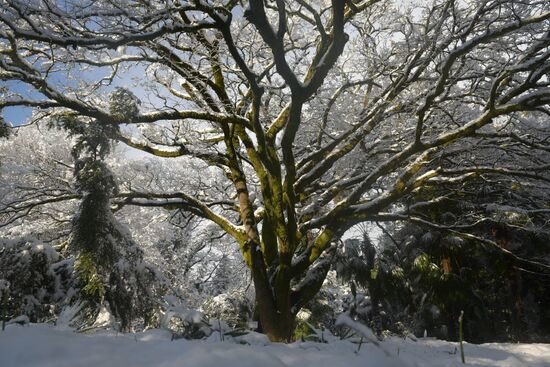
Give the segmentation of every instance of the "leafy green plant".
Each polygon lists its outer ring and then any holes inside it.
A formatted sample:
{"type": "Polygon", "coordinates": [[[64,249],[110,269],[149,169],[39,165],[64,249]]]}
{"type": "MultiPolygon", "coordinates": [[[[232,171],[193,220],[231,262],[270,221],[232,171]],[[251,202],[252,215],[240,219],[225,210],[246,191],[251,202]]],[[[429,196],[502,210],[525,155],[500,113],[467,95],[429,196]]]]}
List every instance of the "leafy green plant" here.
{"type": "Polygon", "coordinates": [[[98,299],[103,300],[105,293],[105,287],[91,256],[87,253],[81,253],[77,258],[75,262],[75,270],[84,283],[84,287],[82,289],[85,294],[90,296],[100,298],[98,299]]]}

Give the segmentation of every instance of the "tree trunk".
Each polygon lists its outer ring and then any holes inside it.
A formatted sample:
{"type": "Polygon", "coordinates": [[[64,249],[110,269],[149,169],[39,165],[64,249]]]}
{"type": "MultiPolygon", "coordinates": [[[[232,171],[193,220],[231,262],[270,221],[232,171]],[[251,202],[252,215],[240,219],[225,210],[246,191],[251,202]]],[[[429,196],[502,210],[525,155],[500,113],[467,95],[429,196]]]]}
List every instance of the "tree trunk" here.
{"type": "Polygon", "coordinates": [[[291,342],[293,338],[295,323],[295,315],[291,312],[290,301],[290,289],[288,279],[276,279],[275,284],[275,290],[269,280],[267,274],[262,253],[259,249],[259,244],[251,241],[251,249],[252,275],[255,287],[256,309],[262,330],[272,342],[291,342]]]}
{"type": "Polygon", "coordinates": [[[294,339],[295,317],[293,314],[289,313],[284,314],[280,313],[276,310],[270,311],[261,308],[263,302],[258,302],[260,320],[262,327],[262,332],[273,342],[292,342],[294,339]]]}

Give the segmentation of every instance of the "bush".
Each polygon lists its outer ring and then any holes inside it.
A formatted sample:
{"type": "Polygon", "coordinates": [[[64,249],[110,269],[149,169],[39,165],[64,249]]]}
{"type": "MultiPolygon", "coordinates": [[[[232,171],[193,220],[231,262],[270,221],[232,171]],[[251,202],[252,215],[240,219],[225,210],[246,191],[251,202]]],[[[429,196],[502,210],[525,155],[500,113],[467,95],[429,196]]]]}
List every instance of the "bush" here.
{"type": "Polygon", "coordinates": [[[226,292],[209,299],[203,303],[202,308],[206,315],[212,319],[214,318],[224,320],[231,328],[242,327],[246,328],[252,317],[253,309],[253,305],[244,292],[240,290],[234,290],[232,291],[226,292]]]}
{"type": "Polygon", "coordinates": [[[4,315],[10,319],[21,315],[26,315],[31,322],[43,322],[53,319],[68,296],[73,293],[72,261],[63,259],[54,248],[35,239],[27,238],[0,241],[0,277],[4,284],[10,284],[2,290],[7,295],[4,307],[4,315]]]}

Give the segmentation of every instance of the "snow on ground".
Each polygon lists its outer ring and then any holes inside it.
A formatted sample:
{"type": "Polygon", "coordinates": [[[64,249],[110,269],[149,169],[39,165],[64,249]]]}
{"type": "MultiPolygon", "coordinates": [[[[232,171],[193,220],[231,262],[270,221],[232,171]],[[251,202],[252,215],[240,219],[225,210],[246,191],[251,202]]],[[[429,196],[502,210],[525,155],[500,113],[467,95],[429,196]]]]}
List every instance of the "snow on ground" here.
{"type": "MultiPolygon", "coordinates": [[[[113,332],[82,334],[42,324],[33,324],[29,326],[9,325],[4,332],[0,332],[0,367],[77,367],[82,366],[123,367],[127,366],[138,367],[282,367],[290,366],[311,367],[335,366],[356,367],[397,367],[405,366],[440,367],[464,366],[461,362],[456,343],[427,339],[411,340],[393,339],[382,342],[379,347],[372,344],[363,344],[357,354],[357,346],[347,341],[334,341],[327,344],[307,342],[297,342],[289,345],[269,343],[263,335],[252,333],[239,340],[247,345],[231,341],[216,341],[217,337],[214,333],[208,341],[171,340],[170,333],[158,329],[134,334],[117,334],[113,332]]],[[[465,344],[466,366],[533,367],[550,367],[550,344],[487,344],[479,345],[465,344]]]]}

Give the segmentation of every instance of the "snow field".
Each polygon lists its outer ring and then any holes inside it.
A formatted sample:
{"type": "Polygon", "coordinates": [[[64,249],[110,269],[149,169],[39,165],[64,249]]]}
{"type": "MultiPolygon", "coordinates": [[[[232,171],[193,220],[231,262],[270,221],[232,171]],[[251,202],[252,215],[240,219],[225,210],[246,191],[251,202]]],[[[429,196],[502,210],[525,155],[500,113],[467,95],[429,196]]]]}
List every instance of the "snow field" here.
{"type": "MultiPolygon", "coordinates": [[[[163,330],[150,330],[142,333],[122,334],[107,331],[87,334],[76,333],[69,330],[62,330],[46,324],[33,324],[29,326],[9,325],[4,332],[0,332],[0,367],[83,367],[87,366],[116,367],[130,366],[137,367],[285,367],[295,366],[306,367],[340,366],[351,367],[463,367],[456,343],[431,339],[405,340],[394,338],[380,343],[384,350],[370,343],[363,344],[357,353],[358,346],[348,341],[335,340],[327,344],[307,342],[297,342],[287,345],[270,343],[262,334],[252,333],[242,337],[220,342],[216,332],[206,341],[171,340],[171,334],[163,330]],[[390,352],[389,358],[384,351],[390,352]]],[[[479,345],[465,344],[466,366],[509,367],[550,367],[550,344],[487,344],[479,345]]]]}

